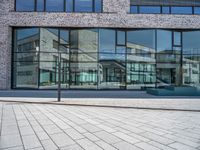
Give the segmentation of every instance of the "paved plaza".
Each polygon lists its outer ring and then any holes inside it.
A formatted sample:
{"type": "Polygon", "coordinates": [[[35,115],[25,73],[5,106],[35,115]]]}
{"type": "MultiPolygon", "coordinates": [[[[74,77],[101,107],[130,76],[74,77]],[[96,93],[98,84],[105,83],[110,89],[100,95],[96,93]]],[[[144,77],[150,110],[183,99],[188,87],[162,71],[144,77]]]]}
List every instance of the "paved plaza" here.
{"type": "Polygon", "coordinates": [[[41,104],[6,103],[0,103],[1,128],[0,147],[1,150],[57,150],[57,149],[64,150],[141,150],[175,150],[173,149],[182,150],[200,150],[200,112],[182,111],[150,110],[135,109],[113,108],[96,107],[76,106],[41,104]]]}

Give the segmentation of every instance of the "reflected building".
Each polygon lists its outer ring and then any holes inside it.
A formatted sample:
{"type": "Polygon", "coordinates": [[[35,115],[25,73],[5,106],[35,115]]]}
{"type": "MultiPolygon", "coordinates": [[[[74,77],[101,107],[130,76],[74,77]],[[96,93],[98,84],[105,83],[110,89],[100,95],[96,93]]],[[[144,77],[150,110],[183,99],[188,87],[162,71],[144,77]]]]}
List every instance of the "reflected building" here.
{"type": "Polygon", "coordinates": [[[195,40],[188,39],[192,33],[196,36],[200,36],[200,31],[186,31],[166,30],[157,29],[135,30],[102,29],[98,28],[90,29],[78,29],[40,28],[22,28],[15,29],[14,64],[14,69],[15,77],[14,84],[15,88],[25,88],[54,89],[58,87],[58,51],[61,51],[61,81],[63,89],[144,89],[154,87],[160,88],[171,85],[177,86],[188,85],[198,87],[200,82],[200,74],[199,47],[199,39],[195,40]]]}

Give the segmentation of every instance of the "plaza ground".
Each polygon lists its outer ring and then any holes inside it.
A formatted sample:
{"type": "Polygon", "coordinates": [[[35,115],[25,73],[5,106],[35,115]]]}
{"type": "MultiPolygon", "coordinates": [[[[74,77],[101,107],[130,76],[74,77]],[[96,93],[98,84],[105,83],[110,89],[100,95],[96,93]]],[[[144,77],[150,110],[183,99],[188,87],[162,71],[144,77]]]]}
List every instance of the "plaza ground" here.
{"type": "Polygon", "coordinates": [[[44,104],[9,102],[0,102],[0,118],[1,122],[0,139],[0,150],[7,150],[57,150],[57,149],[64,150],[129,150],[200,150],[200,112],[196,111],[184,111],[158,110],[138,109],[116,108],[101,107],[73,106],[66,105],[44,104]]]}

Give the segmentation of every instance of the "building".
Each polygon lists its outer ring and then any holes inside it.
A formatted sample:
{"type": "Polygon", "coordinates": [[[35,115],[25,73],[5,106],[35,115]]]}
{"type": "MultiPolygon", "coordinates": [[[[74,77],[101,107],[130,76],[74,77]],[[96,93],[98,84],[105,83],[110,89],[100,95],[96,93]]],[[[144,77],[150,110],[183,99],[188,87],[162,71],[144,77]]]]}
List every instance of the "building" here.
{"type": "Polygon", "coordinates": [[[179,86],[185,85],[200,88],[200,0],[95,0],[0,0],[0,89],[56,89],[58,86],[58,73],[59,51],[61,54],[61,81],[63,89],[110,89],[133,90],[143,90],[154,87],[159,88],[170,85],[179,86]]]}

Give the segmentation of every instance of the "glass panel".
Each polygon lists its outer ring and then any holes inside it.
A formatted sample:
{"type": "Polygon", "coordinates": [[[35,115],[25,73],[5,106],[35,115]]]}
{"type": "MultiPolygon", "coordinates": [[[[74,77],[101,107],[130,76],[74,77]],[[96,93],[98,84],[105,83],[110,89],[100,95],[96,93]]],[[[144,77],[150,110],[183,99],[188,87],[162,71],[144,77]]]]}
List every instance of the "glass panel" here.
{"type": "Polygon", "coordinates": [[[49,12],[53,11],[52,12],[60,11],[60,12],[64,11],[64,0],[55,0],[57,1],[53,0],[46,0],[46,11],[51,11],[49,12]]]}
{"type": "Polygon", "coordinates": [[[101,29],[99,31],[99,88],[102,89],[124,89],[125,87],[125,73],[126,75],[125,54],[126,48],[122,46],[120,46],[116,48],[116,32],[115,30],[101,29]]]}
{"type": "MultiPolygon", "coordinates": [[[[115,30],[100,29],[99,32],[99,45],[100,53],[115,53],[115,49],[116,43],[115,44],[116,36],[115,30]]],[[[103,60],[103,55],[101,55],[100,58],[102,57],[103,60]]]]}
{"type": "Polygon", "coordinates": [[[14,61],[13,75],[14,79],[13,84],[14,87],[23,88],[37,88],[38,86],[38,64],[39,44],[39,29],[37,28],[29,28],[27,29],[16,29],[14,33],[14,55],[13,53],[14,61]]]}
{"type": "Polygon", "coordinates": [[[174,14],[192,14],[192,7],[173,7],[175,6],[171,7],[171,13],[174,14]]]}
{"type": "MultiPolygon", "coordinates": [[[[54,55],[56,56],[53,56],[53,61],[51,62],[40,62],[40,88],[43,89],[54,89],[58,88],[58,76],[59,78],[58,69],[58,56],[54,55]]],[[[65,54],[61,54],[61,88],[68,88],[69,86],[69,59],[65,54]]]]}
{"type": "Polygon", "coordinates": [[[162,53],[167,53],[165,52],[169,53],[172,52],[172,31],[162,30],[157,30],[157,52],[162,53]]]}
{"type": "MultiPolygon", "coordinates": [[[[157,40],[158,38],[157,45],[157,86],[160,87],[166,86],[173,85],[179,86],[181,83],[181,52],[181,47],[173,47],[172,44],[172,31],[162,30],[158,30],[157,33],[157,40]]],[[[180,45],[181,43],[181,36],[180,32],[173,32],[174,36],[174,40],[173,44],[177,44],[180,45]]]]}
{"type": "MultiPolygon", "coordinates": [[[[58,29],[48,28],[41,28],[40,31],[40,51],[42,52],[52,52],[57,53],[58,49],[59,41],[58,33],[58,29]]],[[[48,56],[44,53],[40,56],[43,59],[42,57],[46,57],[47,59],[48,60],[50,56],[48,56]]],[[[52,57],[51,59],[48,61],[52,61],[52,57]]],[[[51,55],[50,53],[49,55],[51,55]]]]}
{"type": "Polygon", "coordinates": [[[71,42],[70,59],[70,88],[83,88],[88,89],[88,88],[92,89],[96,89],[97,87],[97,73],[98,67],[97,63],[98,39],[98,30],[94,29],[86,29],[82,30],[71,30],[70,37],[71,42]]]}
{"type": "Polygon", "coordinates": [[[131,10],[129,11],[132,13],[136,13],[134,14],[138,13],[138,7],[136,6],[131,6],[131,10]]]}
{"type": "Polygon", "coordinates": [[[140,6],[139,11],[140,9],[140,13],[145,13],[143,14],[147,13],[145,14],[151,14],[152,12],[152,14],[156,13],[154,14],[159,13],[161,13],[161,7],[159,6],[140,6]]]}
{"type": "Polygon", "coordinates": [[[92,0],[76,0],[75,3],[75,12],[92,12],[93,10],[93,4],[92,0]]]}
{"type": "Polygon", "coordinates": [[[15,88],[38,88],[38,63],[22,62],[14,62],[13,75],[14,78],[13,85],[15,88]]]}
{"type": "Polygon", "coordinates": [[[189,31],[187,32],[183,32],[183,54],[187,54],[194,55],[200,54],[200,31],[189,31]]]}
{"type": "Polygon", "coordinates": [[[127,53],[127,68],[126,72],[127,72],[126,76],[127,82],[127,89],[143,89],[149,87],[155,87],[155,61],[156,63],[155,56],[155,30],[135,30],[133,31],[128,31],[127,34],[127,44],[128,48],[127,53]]]}
{"type": "Polygon", "coordinates": [[[182,33],[183,35],[183,81],[184,85],[187,85],[195,87],[200,88],[200,37],[200,31],[186,31],[182,33]]]}
{"type": "Polygon", "coordinates": [[[162,9],[162,13],[165,14],[169,14],[170,12],[170,7],[164,7],[163,5],[162,9]]]}
{"type": "Polygon", "coordinates": [[[181,44],[181,33],[179,32],[174,32],[174,43],[173,44],[177,46],[180,46],[181,44]]]}
{"type": "Polygon", "coordinates": [[[36,6],[37,11],[41,11],[40,12],[44,11],[44,0],[37,0],[36,2],[37,4],[37,8],[36,6]]]}
{"type": "Polygon", "coordinates": [[[34,11],[34,4],[35,4],[34,0],[16,0],[16,11],[34,11]]]}
{"type": "Polygon", "coordinates": [[[125,40],[126,36],[125,38],[126,35],[124,31],[117,31],[117,45],[125,45],[125,40]]]}
{"type": "Polygon", "coordinates": [[[200,14],[200,7],[194,7],[194,14],[200,14]]]}
{"type": "Polygon", "coordinates": [[[69,31],[67,30],[60,30],[60,44],[65,45],[69,45],[69,31]]]}
{"type": "Polygon", "coordinates": [[[95,0],[95,12],[99,12],[97,13],[102,12],[102,0],[95,0]]]}
{"type": "Polygon", "coordinates": [[[73,12],[74,11],[73,8],[73,0],[66,0],[66,11],[69,12],[73,12]]]}

